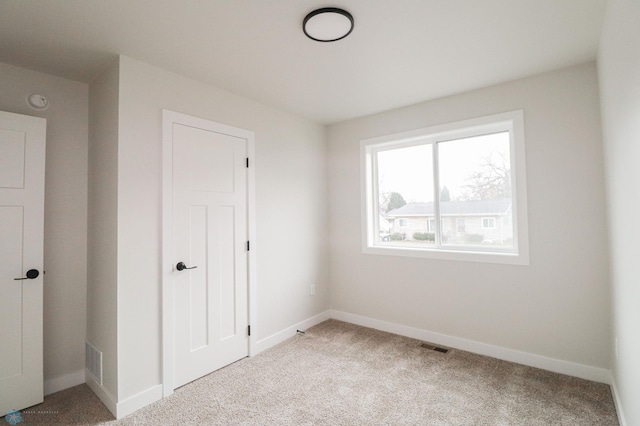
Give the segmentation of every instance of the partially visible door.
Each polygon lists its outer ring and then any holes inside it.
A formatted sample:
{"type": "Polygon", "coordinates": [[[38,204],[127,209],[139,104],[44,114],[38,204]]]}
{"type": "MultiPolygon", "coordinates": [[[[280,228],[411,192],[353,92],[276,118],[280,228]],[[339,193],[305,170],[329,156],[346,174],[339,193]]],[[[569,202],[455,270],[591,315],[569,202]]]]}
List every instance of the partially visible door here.
{"type": "Polygon", "coordinates": [[[173,178],[174,298],[174,387],[179,387],[248,355],[248,296],[247,149],[247,139],[230,128],[205,120],[195,119],[184,122],[174,122],[172,126],[173,178]]]}
{"type": "Polygon", "coordinates": [[[45,150],[46,120],[39,118],[4,112],[0,112],[0,339],[0,417],[10,410],[19,410],[43,402],[43,259],[45,150]]]}

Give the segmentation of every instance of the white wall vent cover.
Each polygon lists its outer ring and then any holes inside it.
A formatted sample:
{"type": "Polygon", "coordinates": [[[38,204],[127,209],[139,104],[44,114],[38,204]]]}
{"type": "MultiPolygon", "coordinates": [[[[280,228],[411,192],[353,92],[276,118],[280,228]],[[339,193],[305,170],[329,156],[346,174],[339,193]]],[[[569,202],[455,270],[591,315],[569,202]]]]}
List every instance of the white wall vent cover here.
{"type": "Polygon", "coordinates": [[[98,384],[102,386],[102,358],[103,354],[94,345],[87,341],[85,341],[85,366],[86,370],[89,374],[98,384]]]}

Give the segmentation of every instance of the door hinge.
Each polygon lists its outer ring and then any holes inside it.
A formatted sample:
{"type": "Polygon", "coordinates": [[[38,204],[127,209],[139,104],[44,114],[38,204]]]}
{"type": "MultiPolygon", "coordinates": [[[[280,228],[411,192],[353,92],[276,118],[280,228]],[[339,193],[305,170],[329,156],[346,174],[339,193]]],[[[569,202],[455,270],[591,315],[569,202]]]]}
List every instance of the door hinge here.
{"type": "Polygon", "coordinates": [[[251,336],[251,329],[249,324],[248,329],[248,336],[251,336]]]}
{"type": "Polygon", "coordinates": [[[247,156],[246,161],[246,167],[249,168],[249,159],[247,156]]]}
{"type": "Polygon", "coordinates": [[[247,251],[250,251],[250,241],[247,241],[247,251]]]}

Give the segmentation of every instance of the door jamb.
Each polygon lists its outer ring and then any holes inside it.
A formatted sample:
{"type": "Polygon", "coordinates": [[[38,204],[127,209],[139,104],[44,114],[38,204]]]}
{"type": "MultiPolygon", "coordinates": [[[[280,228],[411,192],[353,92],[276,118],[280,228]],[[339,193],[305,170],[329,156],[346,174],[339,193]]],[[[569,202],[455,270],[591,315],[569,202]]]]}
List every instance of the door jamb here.
{"type": "Polygon", "coordinates": [[[254,132],[169,110],[163,109],[162,152],[162,269],[161,277],[162,291],[162,374],[163,398],[171,395],[174,391],[174,352],[173,329],[174,321],[173,302],[174,298],[173,283],[173,245],[174,241],[173,230],[173,165],[172,128],[174,123],[196,127],[204,127],[216,132],[241,138],[247,140],[247,155],[250,161],[247,171],[247,226],[248,236],[251,246],[248,255],[248,322],[253,328],[249,341],[248,352],[249,356],[254,356],[256,348],[256,335],[257,295],[256,286],[257,278],[256,257],[257,249],[255,207],[255,148],[254,144],[255,136],[254,132]]]}

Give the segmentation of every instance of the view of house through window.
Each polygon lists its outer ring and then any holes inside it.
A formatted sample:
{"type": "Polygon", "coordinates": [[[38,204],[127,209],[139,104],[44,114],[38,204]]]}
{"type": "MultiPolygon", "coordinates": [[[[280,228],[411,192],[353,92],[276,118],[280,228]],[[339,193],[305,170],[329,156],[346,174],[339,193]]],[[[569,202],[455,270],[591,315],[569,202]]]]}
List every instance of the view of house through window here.
{"type": "Polygon", "coordinates": [[[444,250],[498,253],[517,253],[517,217],[514,211],[514,175],[512,169],[513,132],[510,123],[488,125],[396,140],[386,140],[380,143],[367,143],[363,145],[369,172],[368,192],[369,214],[369,247],[444,250]]]}

